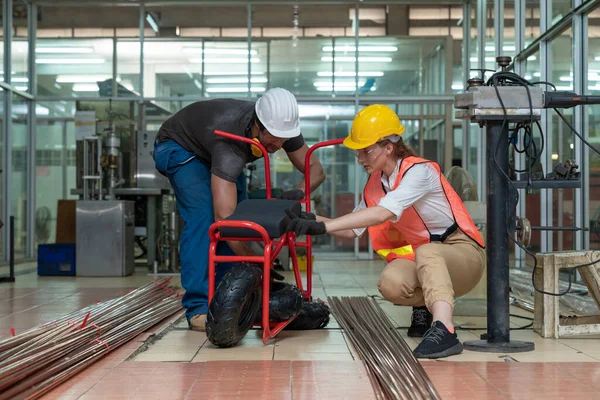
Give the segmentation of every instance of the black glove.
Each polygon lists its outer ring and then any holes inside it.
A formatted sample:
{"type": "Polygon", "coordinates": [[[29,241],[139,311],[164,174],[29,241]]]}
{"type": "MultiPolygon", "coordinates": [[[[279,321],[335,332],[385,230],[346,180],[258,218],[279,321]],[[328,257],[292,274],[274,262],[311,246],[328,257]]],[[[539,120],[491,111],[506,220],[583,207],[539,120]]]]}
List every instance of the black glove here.
{"type": "Polygon", "coordinates": [[[289,190],[284,192],[276,198],[278,199],[287,200],[294,200],[298,201],[304,199],[305,195],[303,191],[300,189],[292,189],[294,190],[289,190]]]}
{"type": "Polygon", "coordinates": [[[301,211],[301,212],[298,218],[304,219],[307,220],[316,221],[316,215],[313,213],[301,211]]]}
{"type": "Polygon", "coordinates": [[[293,231],[297,236],[304,235],[322,235],[327,233],[325,223],[323,222],[318,222],[314,220],[304,219],[303,218],[290,216],[290,221],[286,228],[286,232],[290,232],[293,231]]]}

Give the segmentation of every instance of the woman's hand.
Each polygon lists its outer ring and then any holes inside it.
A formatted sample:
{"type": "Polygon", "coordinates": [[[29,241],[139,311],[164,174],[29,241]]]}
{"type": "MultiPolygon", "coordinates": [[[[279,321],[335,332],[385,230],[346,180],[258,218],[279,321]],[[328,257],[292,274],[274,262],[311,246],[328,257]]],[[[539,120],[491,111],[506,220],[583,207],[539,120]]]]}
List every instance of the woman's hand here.
{"type": "Polygon", "coordinates": [[[317,219],[316,215],[313,213],[301,211],[299,218],[309,220],[316,221],[317,219]]]}
{"type": "Polygon", "coordinates": [[[317,219],[315,214],[302,211],[299,216],[293,215],[290,211],[286,211],[286,213],[290,219],[290,221],[286,228],[286,232],[294,231],[296,235],[322,235],[326,233],[325,224],[324,222],[320,222],[315,219],[317,219]]]}
{"type": "Polygon", "coordinates": [[[286,229],[287,232],[293,231],[297,236],[304,235],[322,235],[327,233],[326,227],[324,222],[320,222],[306,219],[299,218],[295,218],[290,221],[286,229]]]}

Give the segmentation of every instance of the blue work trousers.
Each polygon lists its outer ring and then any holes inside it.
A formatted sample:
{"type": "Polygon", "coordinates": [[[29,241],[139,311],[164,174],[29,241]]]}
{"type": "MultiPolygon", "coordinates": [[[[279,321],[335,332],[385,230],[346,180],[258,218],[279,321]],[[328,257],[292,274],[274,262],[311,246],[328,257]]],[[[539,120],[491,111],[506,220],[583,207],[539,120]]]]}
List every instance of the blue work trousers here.
{"type": "MultiPolygon", "coordinates": [[[[188,320],[196,314],[206,314],[208,307],[208,257],[210,241],[208,234],[209,227],[214,223],[213,198],[211,191],[211,169],[192,153],[172,140],[154,144],[154,157],[156,169],[168,178],[174,190],[178,209],[185,224],[180,239],[181,284],[186,291],[181,301],[188,320]]],[[[245,174],[241,174],[236,181],[238,203],[247,198],[245,174]]],[[[216,285],[233,265],[232,263],[217,264],[216,285]]],[[[226,242],[219,242],[217,249],[217,255],[235,255],[226,242]]]]}

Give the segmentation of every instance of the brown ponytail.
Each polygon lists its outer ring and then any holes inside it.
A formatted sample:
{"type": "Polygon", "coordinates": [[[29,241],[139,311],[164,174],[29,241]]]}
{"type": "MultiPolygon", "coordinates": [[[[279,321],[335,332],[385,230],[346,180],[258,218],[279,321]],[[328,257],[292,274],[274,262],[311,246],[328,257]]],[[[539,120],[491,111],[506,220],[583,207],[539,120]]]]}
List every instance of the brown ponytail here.
{"type": "Polygon", "coordinates": [[[392,144],[394,151],[393,155],[400,160],[409,156],[416,156],[415,152],[404,143],[401,137],[399,137],[399,140],[395,143],[387,139],[379,142],[382,147],[388,144],[392,144]]]}

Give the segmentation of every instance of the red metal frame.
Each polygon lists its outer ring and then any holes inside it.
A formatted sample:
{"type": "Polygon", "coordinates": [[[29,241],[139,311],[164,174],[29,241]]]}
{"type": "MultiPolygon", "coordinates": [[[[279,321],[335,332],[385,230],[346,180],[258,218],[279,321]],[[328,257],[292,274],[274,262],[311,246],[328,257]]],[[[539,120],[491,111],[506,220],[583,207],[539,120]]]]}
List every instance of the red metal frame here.
{"type": "MultiPolygon", "coordinates": [[[[296,284],[305,298],[310,299],[312,292],[312,242],[310,236],[306,236],[306,242],[297,242],[294,232],[285,233],[279,240],[272,240],[263,227],[251,221],[239,221],[223,220],[213,223],[209,230],[210,243],[209,254],[209,263],[208,300],[210,305],[215,289],[215,263],[222,262],[250,262],[263,264],[262,316],[261,323],[256,325],[263,327],[262,339],[265,344],[287,326],[293,319],[276,323],[269,323],[270,271],[273,262],[284,246],[288,246],[292,263],[296,284]],[[262,240],[264,244],[263,256],[217,256],[216,251],[218,242],[223,240],[236,241],[253,241],[262,240]],[[251,229],[260,234],[260,239],[254,238],[222,238],[218,230],[223,227],[231,227],[251,229]],[[306,290],[304,290],[295,247],[305,247],[307,255],[306,290]]],[[[262,144],[251,139],[215,129],[215,134],[233,140],[241,141],[256,146],[262,151],[265,169],[266,199],[272,199],[270,168],[270,163],[267,150],[262,144]]],[[[310,213],[310,158],[313,152],[319,148],[341,144],[344,139],[337,139],[317,143],[308,150],[305,159],[305,198],[299,201],[306,205],[306,211],[310,213]]]]}

